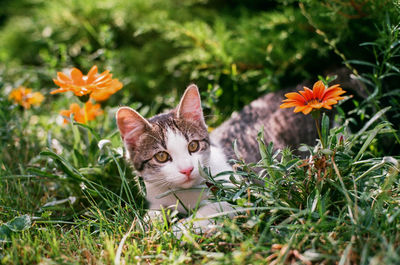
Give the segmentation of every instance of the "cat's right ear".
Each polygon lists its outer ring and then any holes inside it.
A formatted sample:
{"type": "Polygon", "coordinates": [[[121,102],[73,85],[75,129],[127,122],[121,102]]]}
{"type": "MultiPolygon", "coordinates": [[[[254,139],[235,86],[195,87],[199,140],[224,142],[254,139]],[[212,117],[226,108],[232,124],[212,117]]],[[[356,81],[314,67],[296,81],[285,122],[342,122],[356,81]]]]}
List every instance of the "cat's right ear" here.
{"type": "Polygon", "coordinates": [[[135,148],[140,137],[147,129],[151,129],[151,124],[137,112],[131,108],[127,107],[122,107],[118,109],[116,115],[116,119],[117,123],[122,139],[125,143],[131,147],[135,148]]]}
{"type": "Polygon", "coordinates": [[[186,89],[183,95],[177,108],[177,117],[181,119],[198,122],[203,125],[206,126],[205,124],[202,107],[201,108],[201,103],[200,94],[197,86],[193,84],[186,88],[186,89]]]}

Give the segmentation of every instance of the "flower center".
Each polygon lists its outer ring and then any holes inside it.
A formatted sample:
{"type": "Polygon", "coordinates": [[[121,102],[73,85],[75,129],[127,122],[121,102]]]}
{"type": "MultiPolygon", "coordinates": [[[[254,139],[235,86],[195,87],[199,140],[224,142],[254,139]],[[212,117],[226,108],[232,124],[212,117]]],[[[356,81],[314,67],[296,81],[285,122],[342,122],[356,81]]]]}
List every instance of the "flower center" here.
{"type": "Polygon", "coordinates": [[[307,101],[307,104],[315,104],[322,103],[317,99],[314,99],[307,101]]]}

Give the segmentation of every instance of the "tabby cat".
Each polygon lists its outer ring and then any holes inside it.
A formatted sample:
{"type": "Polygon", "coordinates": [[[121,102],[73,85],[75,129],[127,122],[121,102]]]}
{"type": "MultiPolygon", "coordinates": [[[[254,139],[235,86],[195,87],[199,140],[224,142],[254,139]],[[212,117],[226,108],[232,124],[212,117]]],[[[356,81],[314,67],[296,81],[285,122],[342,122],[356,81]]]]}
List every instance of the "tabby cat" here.
{"type": "MultiPolygon", "coordinates": [[[[208,202],[209,193],[204,184],[206,180],[199,174],[199,166],[209,168],[212,176],[224,171],[231,171],[232,169],[220,148],[211,142],[204,119],[199,92],[196,85],[190,85],[186,90],[177,107],[168,113],[159,114],[149,119],[145,119],[136,111],[128,107],[119,108],[116,117],[118,127],[127,152],[128,158],[144,181],[146,188],[146,197],[149,203],[150,215],[154,217],[160,208],[175,208],[183,214],[196,209],[196,218],[206,218],[201,220],[197,220],[192,224],[206,231],[210,223],[207,217],[215,213],[233,209],[228,203],[208,202]]],[[[192,220],[193,216],[186,220],[192,220]]]]}

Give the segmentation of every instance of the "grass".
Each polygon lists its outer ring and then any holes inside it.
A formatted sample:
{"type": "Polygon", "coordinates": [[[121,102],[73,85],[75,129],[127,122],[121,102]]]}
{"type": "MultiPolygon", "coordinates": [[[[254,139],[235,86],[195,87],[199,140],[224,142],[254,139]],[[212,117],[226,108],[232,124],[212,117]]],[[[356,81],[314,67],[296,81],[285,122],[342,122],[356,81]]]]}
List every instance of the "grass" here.
{"type": "MultiPolygon", "coordinates": [[[[155,9],[145,1],[125,1],[105,10],[94,1],[81,8],[81,2],[76,1],[66,6],[61,3],[48,5],[39,0],[30,17],[6,12],[2,27],[4,47],[0,53],[6,64],[0,67],[0,165],[0,264],[340,264],[400,264],[400,191],[398,139],[399,102],[398,79],[400,75],[398,60],[400,51],[398,9],[392,1],[365,1],[360,10],[345,4],[327,5],[320,1],[310,1],[298,10],[291,4],[279,7],[284,12],[259,10],[236,4],[221,13],[219,5],[206,4],[204,9],[197,0],[182,9],[173,1],[155,9]],[[265,142],[260,131],[258,139],[261,161],[251,165],[243,161],[234,161],[235,174],[243,177],[231,187],[223,187],[204,169],[202,173],[208,177],[216,200],[226,201],[247,208],[246,212],[232,219],[219,215],[214,232],[205,235],[192,233],[177,238],[168,222],[150,223],[144,219],[146,206],[142,181],[123,158],[120,139],[114,120],[116,105],[136,101],[130,106],[148,115],[173,104],[177,87],[184,87],[190,79],[208,88],[208,92],[203,91],[207,110],[216,115],[209,121],[214,125],[219,124],[227,114],[271,86],[279,88],[335,66],[338,59],[327,54],[330,47],[353,72],[354,78],[361,81],[365,98],[355,97],[336,108],[343,119],[332,129],[327,115],[321,120],[321,141],[314,146],[300,146],[301,157],[294,155],[293,149],[275,150],[273,144],[265,142]],[[104,69],[110,69],[126,86],[120,95],[103,104],[104,115],[87,124],[69,123],[65,125],[57,123],[56,112],[77,100],[68,95],[47,96],[41,107],[25,110],[6,99],[10,89],[23,85],[32,86],[35,91],[48,92],[54,85],[51,81],[57,71],[73,66],[89,69],[94,62],[104,69]],[[367,16],[358,20],[345,16],[364,9],[367,16]],[[360,37],[366,42],[355,48],[360,37]],[[132,10],[137,10],[141,16],[132,15],[132,10]],[[313,32],[324,38],[327,46],[313,32]]],[[[23,1],[13,8],[25,8],[23,1]]]]}
{"type": "Polygon", "coordinates": [[[59,154],[54,150],[43,151],[24,167],[14,171],[3,166],[1,173],[0,216],[0,262],[4,264],[197,264],[286,264],[294,262],[308,264],[398,264],[400,260],[400,189],[398,157],[375,157],[369,150],[376,137],[393,133],[391,126],[388,122],[378,122],[387,109],[376,114],[357,134],[347,133],[346,124],[329,130],[325,115],[322,131],[325,150],[319,142],[315,147],[304,146],[299,149],[308,153],[306,160],[293,155],[291,150],[274,150],[272,143],[264,143],[261,131],[258,139],[262,160],[256,164],[247,164],[243,161],[235,161],[238,174],[244,178],[233,187],[225,188],[210,175],[209,180],[214,186],[215,200],[222,200],[248,208],[246,213],[231,220],[219,215],[219,225],[213,232],[206,235],[192,233],[179,238],[174,235],[170,226],[165,222],[151,224],[143,220],[145,212],[142,183],[122,157],[120,152],[118,135],[113,132],[98,133],[96,128],[75,123],[63,128],[70,141],[60,142],[64,149],[59,154]]]}

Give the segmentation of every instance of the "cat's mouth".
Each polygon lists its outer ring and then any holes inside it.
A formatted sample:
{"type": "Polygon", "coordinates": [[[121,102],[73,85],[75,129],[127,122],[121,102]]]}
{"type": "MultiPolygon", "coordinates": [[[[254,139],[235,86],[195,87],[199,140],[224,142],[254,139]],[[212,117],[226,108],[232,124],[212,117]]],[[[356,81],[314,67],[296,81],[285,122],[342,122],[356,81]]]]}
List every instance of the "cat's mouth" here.
{"type": "Polygon", "coordinates": [[[188,177],[184,179],[181,184],[190,183],[194,181],[196,179],[194,178],[188,177]]]}
{"type": "Polygon", "coordinates": [[[197,178],[194,176],[190,177],[185,177],[178,185],[183,188],[189,188],[193,186],[197,181],[197,178]]]}

